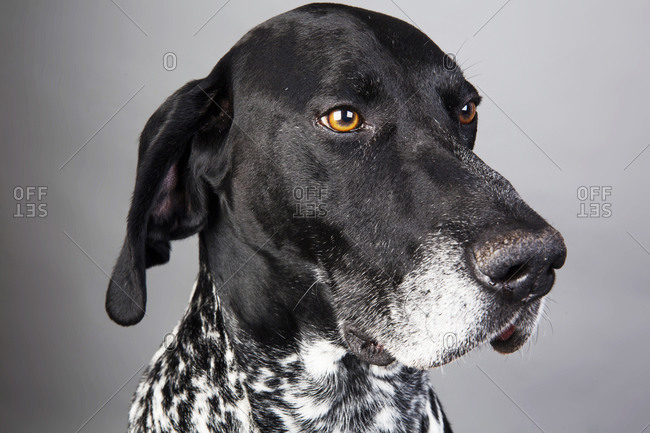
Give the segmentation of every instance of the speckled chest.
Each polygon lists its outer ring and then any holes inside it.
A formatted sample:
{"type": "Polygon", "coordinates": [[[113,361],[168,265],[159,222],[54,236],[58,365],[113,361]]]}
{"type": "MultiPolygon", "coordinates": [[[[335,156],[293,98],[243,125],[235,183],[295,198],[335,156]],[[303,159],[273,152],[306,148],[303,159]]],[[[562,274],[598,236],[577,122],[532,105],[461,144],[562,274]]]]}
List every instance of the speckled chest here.
{"type": "Polygon", "coordinates": [[[233,340],[227,330],[216,292],[204,296],[196,296],[174,332],[176,344],[163,346],[156,352],[135,393],[129,416],[129,432],[200,432],[211,433],[304,432],[335,433],[392,432],[444,432],[444,414],[424,372],[395,364],[385,367],[373,366],[358,360],[337,343],[316,334],[301,334],[296,350],[260,346],[248,341],[233,340]]]}

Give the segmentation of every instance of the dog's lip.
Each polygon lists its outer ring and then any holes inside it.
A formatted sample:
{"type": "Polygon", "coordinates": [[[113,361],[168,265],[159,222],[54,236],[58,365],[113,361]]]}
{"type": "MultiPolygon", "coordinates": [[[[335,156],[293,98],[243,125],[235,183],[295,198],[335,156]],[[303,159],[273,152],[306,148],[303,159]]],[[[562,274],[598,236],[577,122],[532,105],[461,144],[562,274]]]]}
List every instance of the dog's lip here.
{"type": "Polygon", "coordinates": [[[504,354],[508,354],[516,352],[526,341],[528,337],[528,334],[525,328],[518,324],[519,316],[517,316],[498,331],[490,340],[490,344],[495,351],[504,354]]]}
{"type": "Polygon", "coordinates": [[[512,337],[516,330],[515,324],[511,324],[506,328],[498,335],[494,338],[495,340],[500,341],[506,341],[510,338],[512,337]]]}
{"type": "Polygon", "coordinates": [[[366,333],[354,327],[347,325],[343,325],[343,334],[348,347],[353,354],[359,359],[374,365],[383,366],[391,364],[395,359],[386,349],[383,344],[380,343],[375,339],[366,333]]]}

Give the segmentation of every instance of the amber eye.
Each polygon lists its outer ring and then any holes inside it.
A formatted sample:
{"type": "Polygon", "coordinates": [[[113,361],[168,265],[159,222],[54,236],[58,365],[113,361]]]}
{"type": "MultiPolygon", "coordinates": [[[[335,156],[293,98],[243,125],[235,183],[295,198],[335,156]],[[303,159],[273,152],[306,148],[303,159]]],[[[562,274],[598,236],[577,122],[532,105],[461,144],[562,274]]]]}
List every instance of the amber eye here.
{"type": "Polygon", "coordinates": [[[467,125],[473,122],[475,118],[476,114],[476,104],[473,102],[468,102],[460,111],[459,116],[459,120],[461,124],[467,125]]]}
{"type": "Polygon", "coordinates": [[[343,108],[339,108],[331,111],[320,119],[321,123],[333,130],[337,132],[350,132],[360,127],[361,123],[361,118],[359,114],[349,109],[343,108]]]}

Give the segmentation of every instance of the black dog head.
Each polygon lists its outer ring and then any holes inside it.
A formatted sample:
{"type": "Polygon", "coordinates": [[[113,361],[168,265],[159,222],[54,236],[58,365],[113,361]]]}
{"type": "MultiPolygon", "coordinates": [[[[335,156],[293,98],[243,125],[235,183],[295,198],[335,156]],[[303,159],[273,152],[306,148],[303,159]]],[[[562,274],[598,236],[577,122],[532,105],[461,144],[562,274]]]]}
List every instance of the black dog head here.
{"type": "MultiPolygon", "coordinates": [[[[510,184],[473,154],[480,96],[452,61],[422,33],[406,23],[384,15],[339,5],[314,4],[291,11],[254,28],[220,61],[207,78],[189,83],[169,98],[150,119],[141,136],[136,185],[128,221],[127,236],[107,293],[107,312],[118,324],[135,324],[143,317],[146,298],[145,268],[169,260],[170,241],[201,232],[201,236],[218,238],[225,230],[252,246],[274,239],[261,253],[275,257],[278,268],[307,262],[324,294],[330,325],[339,332],[348,349],[369,362],[380,364],[396,359],[408,365],[425,368],[445,363],[489,339],[498,351],[513,352],[526,341],[534,327],[543,301],[566,254],[561,236],[524,203],[510,184]]],[[[307,288],[286,280],[274,299],[274,316],[291,315],[307,288]]]]}

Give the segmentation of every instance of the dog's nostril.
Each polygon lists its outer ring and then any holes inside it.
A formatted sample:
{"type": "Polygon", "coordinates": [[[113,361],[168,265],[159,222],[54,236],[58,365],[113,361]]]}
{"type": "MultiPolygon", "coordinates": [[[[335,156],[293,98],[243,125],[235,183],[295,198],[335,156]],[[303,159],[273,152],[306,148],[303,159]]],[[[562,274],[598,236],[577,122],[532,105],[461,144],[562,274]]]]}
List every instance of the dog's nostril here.
{"type": "Polygon", "coordinates": [[[499,282],[504,284],[514,280],[516,280],[525,276],[527,272],[527,267],[528,263],[527,262],[523,263],[518,263],[506,269],[506,271],[502,274],[497,274],[489,277],[496,283],[499,282]]]}
{"type": "Polygon", "coordinates": [[[472,249],[474,267],[477,278],[486,286],[500,292],[511,299],[527,302],[545,295],[550,290],[554,280],[554,270],[562,266],[566,256],[566,250],[562,238],[558,232],[551,228],[541,231],[531,231],[519,229],[484,237],[482,241],[476,244],[472,249]]]}

